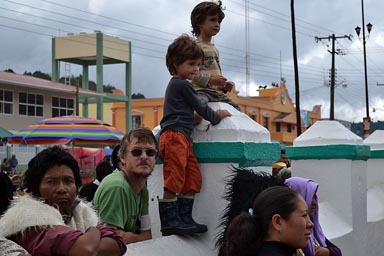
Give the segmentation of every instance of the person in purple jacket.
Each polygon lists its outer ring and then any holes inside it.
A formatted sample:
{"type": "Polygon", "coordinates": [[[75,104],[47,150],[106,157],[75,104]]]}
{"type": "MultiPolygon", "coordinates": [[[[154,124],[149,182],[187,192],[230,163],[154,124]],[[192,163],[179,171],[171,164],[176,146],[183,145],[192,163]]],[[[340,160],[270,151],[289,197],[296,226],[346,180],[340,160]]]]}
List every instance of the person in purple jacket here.
{"type": "Polygon", "coordinates": [[[300,177],[293,177],[285,180],[285,184],[292,189],[298,191],[305,200],[307,204],[309,210],[309,214],[314,226],[311,232],[311,236],[310,240],[305,248],[303,248],[303,251],[306,256],[341,256],[342,254],[340,249],[326,238],[322,230],[319,220],[319,213],[318,198],[316,193],[318,189],[319,185],[315,182],[309,179],[304,178],[300,177]]]}

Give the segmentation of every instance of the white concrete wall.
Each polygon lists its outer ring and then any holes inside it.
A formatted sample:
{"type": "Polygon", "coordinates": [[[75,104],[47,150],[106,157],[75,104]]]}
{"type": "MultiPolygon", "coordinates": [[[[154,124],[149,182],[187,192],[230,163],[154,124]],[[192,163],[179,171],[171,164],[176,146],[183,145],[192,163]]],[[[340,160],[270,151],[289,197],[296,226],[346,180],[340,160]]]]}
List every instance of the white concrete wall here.
{"type": "MultiPolygon", "coordinates": [[[[215,247],[216,236],[220,230],[218,228],[220,217],[227,203],[223,198],[225,188],[224,181],[228,176],[231,165],[238,167],[238,163],[200,163],[200,168],[202,173],[203,181],[202,189],[200,193],[196,195],[193,212],[193,216],[195,220],[208,226],[208,232],[203,234],[183,237],[174,235],[166,237],[162,237],[160,231],[160,219],[158,211],[158,202],[157,198],[162,198],[163,190],[163,165],[156,165],[155,170],[148,180],[148,187],[150,194],[149,210],[151,217],[152,231],[153,239],[148,241],[128,245],[128,250],[126,255],[134,256],[163,255],[172,256],[189,255],[187,256],[217,255],[215,247]]],[[[209,123],[205,121],[196,128],[193,134],[194,142],[243,142],[266,143],[270,143],[270,134],[266,129],[229,105],[224,103],[209,103],[213,109],[224,108],[231,112],[232,116],[223,120],[216,126],[211,126],[207,129],[209,123]]],[[[257,166],[252,168],[258,171],[264,171],[271,172],[271,166],[257,166]]],[[[280,150],[275,154],[280,156],[280,150]]]]}
{"type": "MultiPolygon", "coordinates": [[[[384,158],[372,158],[368,160],[367,167],[367,221],[369,222],[376,223],[384,219],[384,200],[383,202],[384,194],[384,158]]],[[[371,152],[373,153],[384,150],[384,130],[377,130],[364,140],[364,144],[371,146],[371,152]]]]}
{"type": "MultiPolygon", "coordinates": [[[[344,159],[331,156],[327,159],[300,159],[292,160],[293,175],[309,178],[320,184],[318,192],[320,212],[320,220],[325,235],[342,250],[343,255],[384,255],[384,246],[382,242],[384,235],[384,205],[383,201],[384,195],[383,185],[384,181],[383,159],[344,159]]],[[[384,149],[383,144],[384,137],[382,133],[378,136],[364,141],[355,135],[335,121],[319,121],[294,141],[294,147],[310,147],[336,145],[370,145],[376,149],[384,149]]]]}
{"type": "MultiPolygon", "coordinates": [[[[341,248],[343,255],[349,256],[372,255],[384,255],[384,246],[382,242],[384,235],[384,206],[380,203],[383,201],[384,193],[381,189],[384,176],[379,170],[383,170],[381,159],[369,160],[342,158],[335,158],[331,156],[327,159],[300,159],[292,160],[292,167],[293,175],[310,178],[320,184],[318,192],[320,212],[320,219],[325,235],[334,243],[341,248]],[[374,216],[369,214],[373,208],[374,216]],[[376,171],[371,173],[371,167],[376,171]]],[[[214,244],[216,235],[219,231],[217,227],[219,218],[226,204],[222,198],[224,191],[224,180],[227,176],[230,163],[220,163],[216,164],[206,163],[200,165],[203,177],[203,185],[202,192],[197,195],[194,210],[194,216],[197,221],[208,225],[209,231],[205,234],[187,237],[175,236],[161,237],[158,211],[157,198],[162,196],[163,183],[162,174],[162,166],[158,165],[148,182],[150,194],[150,210],[154,240],[129,245],[127,255],[165,255],[169,256],[184,255],[194,256],[207,255],[216,255],[214,244]]],[[[294,142],[294,147],[311,147],[335,145],[363,145],[363,140],[355,135],[335,121],[320,121],[315,124],[294,142]]],[[[264,137],[263,130],[256,126],[255,131],[261,131],[262,135],[258,136],[258,132],[246,136],[264,137]]],[[[214,134],[205,134],[206,139],[219,140],[214,134]]],[[[271,171],[270,167],[257,166],[256,170],[271,171]]],[[[218,130],[228,128],[217,126],[218,130]]],[[[204,129],[197,131],[205,133],[204,129]]]]}
{"type": "Polygon", "coordinates": [[[319,186],[317,194],[318,195],[320,211],[320,220],[324,233],[331,238],[335,238],[347,234],[352,231],[352,207],[351,186],[351,161],[340,159],[342,160],[291,160],[293,176],[298,176],[314,180],[319,186]]]}

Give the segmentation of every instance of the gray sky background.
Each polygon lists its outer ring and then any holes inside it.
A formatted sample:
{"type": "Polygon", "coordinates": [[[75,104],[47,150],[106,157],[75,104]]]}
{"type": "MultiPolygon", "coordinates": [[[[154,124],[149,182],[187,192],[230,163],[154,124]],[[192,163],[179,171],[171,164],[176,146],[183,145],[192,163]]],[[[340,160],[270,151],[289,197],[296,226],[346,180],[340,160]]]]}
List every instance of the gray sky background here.
{"type": "MultiPolygon", "coordinates": [[[[133,93],[143,93],[147,98],[163,96],[170,76],[165,66],[165,54],[168,46],[174,38],[183,33],[191,35],[190,12],[200,1],[194,0],[68,0],[64,1],[52,0],[0,0],[0,70],[10,68],[19,73],[39,70],[51,74],[51,38],[55,36],[63,36],[69,33],[92,32],[96,29],[108,34],[132,41],[133,77],[133,93]]],[[[337,36],[353,34],[352,41],[341,39],[336,40],[336,48],[342,51],[343,55],[336,55],[337,85],[345,81],[348,87],[338,86],[335,90],[335,118],[358,122],[365,116],[365,97],[363,55],[363,45],[356,35],[354,28],[362,25],[361,0],[319,0],[315,1],[295,0],[296,28],[300,78],[301,108],[311,110],[316,103],[322,105],[322,117],[329,117],[329,71],[331,64],[331,43],[326,40],[316,43],[314,36],[327,37],[333,33],[337,36]]],[[[250,95],[255,95],[259,85],[269,85],[273,82],[279,82],[281,74],[286,80],[291,99],[295,101],[295,91],[292,52],[292,43],[290,17],[290,0],[249,0],[250,70],[251,76],[250,95]]],[[[223,0],[226,16],[223,21],[221,31],[213,41],[220,50],[223,75],[236,83],[236,88],[243,97],[246,93],[245,80],[245,4],[243,0],[223,0]]],[[[376,86],[384,83],[384,20],[383,16],[384,2],[379,0],[365,0],[365,23],[372,22],[373,28],[366,45],[367,53],[370,116],[375,121],[384,119],[384,86],[376,86]],[[380,108],[375,112],[372,111],[372,107],[380,108]]],[[[123,65],[109,65],[104,67],[104,83],[123,89],[124,76],[123,65]]],[[[71,64],[71,74],[76,76],[81,73],[81,67],[71,64]]],[[[95,68],[90,69],[90,79],[95,80],[95,68]]],[[[61,75],[65,75],[63,62],[61,75]]]]}

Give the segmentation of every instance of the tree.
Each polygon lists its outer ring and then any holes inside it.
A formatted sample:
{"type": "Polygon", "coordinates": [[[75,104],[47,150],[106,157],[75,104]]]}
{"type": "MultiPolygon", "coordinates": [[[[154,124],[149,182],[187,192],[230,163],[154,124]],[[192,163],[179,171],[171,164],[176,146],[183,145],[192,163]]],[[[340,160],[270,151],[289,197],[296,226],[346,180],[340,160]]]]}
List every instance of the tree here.
{"type": "Polygon", "coordinates": [[[5,69],[4,72],[15,73],[12,69],[8,68],[9,69],[5,69]]]}
{"type": "Polygon", "coordinates": [[[137,93],[133,93],[131,97],[133,99],[145,99],[145,96],[143,94],[139,93],[135,94],[137,93]]]}
{"type": "Polygon", "coordinates": [[[41,72],[42,71],[35,71],[32,76],[34,77],[43,79],[48,80],[52,80],[51,76],[49,74],[41,72]]]}
{"type": "Polygon", "coordinates": [[[104,84],[104,92],[111,93],[112,93],[114,89],[117,89],[112,85],[109,84],[105,86],[104,84]]]}

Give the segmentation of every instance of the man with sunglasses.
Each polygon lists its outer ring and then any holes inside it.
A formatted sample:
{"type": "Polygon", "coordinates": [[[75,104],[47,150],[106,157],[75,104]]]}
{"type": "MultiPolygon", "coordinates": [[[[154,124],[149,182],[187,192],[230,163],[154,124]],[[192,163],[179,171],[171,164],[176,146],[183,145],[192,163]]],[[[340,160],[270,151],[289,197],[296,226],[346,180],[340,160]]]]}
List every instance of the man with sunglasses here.
{"type": "Polygon", "coordinates": [[[151,225],[148,208],[149,195],[146,185],[147,178],[150,176],[154,168],[158,152],[158,146],[156,138],[150,130],[146,128],[139,128],[132,130],[124,136],[120,144],[119,155],[121,170],[116,170],[102,181],[96,192],[93,203],[99,214],[103,222],[120,230],[120,234],[126,244],[147,240],[152,238],[151,229],[151,225]]]}

